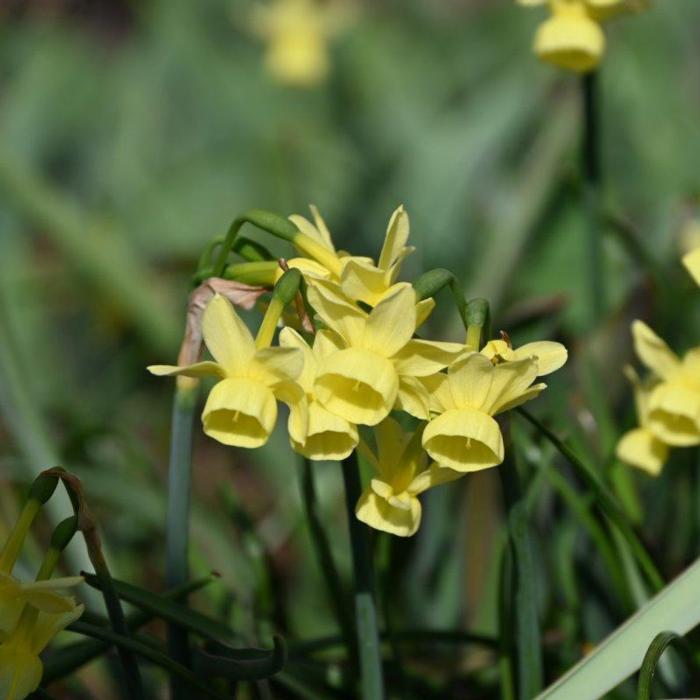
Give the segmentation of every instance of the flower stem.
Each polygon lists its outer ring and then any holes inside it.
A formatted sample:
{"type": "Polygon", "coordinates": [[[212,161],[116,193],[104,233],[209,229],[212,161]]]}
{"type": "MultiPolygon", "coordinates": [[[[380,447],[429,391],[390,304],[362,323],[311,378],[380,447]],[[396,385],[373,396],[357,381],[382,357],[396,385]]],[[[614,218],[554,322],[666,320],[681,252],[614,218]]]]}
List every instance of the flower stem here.
{"type": "Polygon", "coordinates": [[[592,321],[599,320],[605,309],[605,295],[602,240],[601,189],[600,127],[599,113],[600,101],[597,72],[583,74],[581,81],[583,130],[581,148],[581,156],[584,182],[583,193],[583,200],[587,221],[587,262],[592,321]]]}
{"type": "MultiPolygon", "coordinates": [[[[166,532],[166,584],[170,589],[184,584],[188,577],[188,563],[191,479],[192,440],[194,414],[197,396],[198,383],[178,382],[173,400],[168,487],[168,498],[166,532]]],[[[168,624],[168,649],[171,657],[180,664],[187,666],[189,661],[189,650],[187,633],[180,625],[168,624]]],[[[188,692],[183,686],[179,678],[175,674],[171,679],[171,697],[175,700],[184,700],[188,692]]]]}
{"type": "Polygon", "coordinates": [[[358,646],[359,650],[362,700],[384,700],[383,672],[376,611],[369,531],[355,516],[355,506],[361,495],[360,476],[356,453],[342,461],[342,467],[351,544],[355,591],[355,606],[358,646]]]}

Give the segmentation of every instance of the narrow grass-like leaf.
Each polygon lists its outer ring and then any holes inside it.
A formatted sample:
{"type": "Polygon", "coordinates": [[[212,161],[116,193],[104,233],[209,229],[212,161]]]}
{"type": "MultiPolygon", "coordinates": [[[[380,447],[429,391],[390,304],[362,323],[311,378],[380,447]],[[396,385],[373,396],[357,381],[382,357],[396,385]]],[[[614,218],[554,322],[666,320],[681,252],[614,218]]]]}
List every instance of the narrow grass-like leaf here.
{"type": "Polygon", "coordinates": [[[197,649],[194,653],[193,664],[195,673],[202,677],[219,677],[232,681],[254,681],[266,679],[275,675],[283,668],[286,658],[286,650],[283,640],[279,637],[275,637],[273,650],[249,649],[239,649],[235,650],[216,645],[210,650],[197,649]]]}
{"type": "Polygon", "coordinates": [[[658,634],[651,643],[646,653],[640,670],[640,674],[637,689],[637,696],[638,700],[650,700],[651,696],[651,691],[656,670],[658,664],[664,651],[675,641],[681,639],[676,633],[665,631],[658,634]]]}
{"type": "Polygon", "coordinates": [[[700,623],[700,558],[679,577],[669,584],[560,679],[538,696],[538,700],[597,700],[634,673],[641,665],[648,648],[658,634],[671,631],[677,635],[684,635],[700,623]]]}
{"type": "MultiPolygon", "coordinates": [[[[114,579],[114,583],[117,594],[120,598],[167,621],[177,624],[207,639],[230,642],[234,641],[234,633],[228,626],[205,615],[170,600],[166,597],[128,583],[114,579]]],[[[83,574],[88,585],[100,589],[100,583],[95,576],[88,574],[83,574]]]]}

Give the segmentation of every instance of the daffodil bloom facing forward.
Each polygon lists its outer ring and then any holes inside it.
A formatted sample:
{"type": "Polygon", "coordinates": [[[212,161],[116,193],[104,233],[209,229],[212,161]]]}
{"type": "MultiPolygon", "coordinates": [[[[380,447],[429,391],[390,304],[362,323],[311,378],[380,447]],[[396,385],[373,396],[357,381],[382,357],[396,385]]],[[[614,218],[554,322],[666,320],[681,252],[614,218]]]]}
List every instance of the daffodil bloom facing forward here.
{"type": "Polygon", "coordinates": [[[550,4],[552,15],[537,30],[534,41],[534,51],[540,59],[566,69],[581,73],[593,70],[601,60],[605,47],[605,38],[602,29],[592,17],[584,0],[553,0],[550,4]]]}
{"type": "Polygon", "coordinates": [[[416,378],[430,375],[441,370],[464,349],[457,343],[436,343],[412,338],[418,321],[415,292],[409,283],[397,283],[369,314],[344,297],[337,286],[319,281],[312,283],[308,291],[309,301],[327,327],[338,335],[342,349],[327,356],[320,364],[314,386],[315,398],[329,411],[356,425],[375,425],[385,418],[395,406],[421,418],[428,418],[428,398],[425,388],[416,378]]]}
{"type": "Polygon", "coordinates": [[[647,423],[655,435],[664,442],[673,446],[688,446],[700,444],[700,348],[690,349],[681,360],[647,325],[640,321],[635,321],[632,326],[635,349],[642,362],[658,377],[659,381],[649,395],[647,414],[647,423]]]}
{"type": "Polygon", "coordinates": [[[504,453],[502,434],[494,416],[534,398],[547,386],[542,383],[532,385],[538,374],[537,361],[532,359],[521,360],[493,365],[489,359],[480,353],[473,353],[449,367],[448,374],[440,373],[426,379],[425,383],[431,391],[431,412],[439,414],[429,422],[423,434],[423,446],[431,457],[442,467],[448,467],[461,472],[475,471],[498,465],[503,461],[504,453]]]}
{"type": "Polygon", "coordinates": [[[459,478],[460,473],[434,464],[428,465],[428,458],[421,445],[421,430],[406,434],[394,419],[387,418],[374,428],[377,449],[376,454],[363,442],[357,449],[372,467],[375,474],[356,506],[356,517],[375,529],[405,537],[412,536],[419,528],[422,510],[418,496],[431,487],[459,478]]]}
{"type": "Polygon", "coordinates": [[[535,341],[514,349],[506,339],[490,340],[479,352],[487,357],[495,364],[505,361],[514,361],[533,358],[537,360],[538,376],[544,376],[558,370],[566,363],[568,355],[566,348],[560,343],[552,341],[535,341]]]}
{"type": "MultiPolygon", "coordinates": [[[[204,341],[215,361],[205,361],[182,367],[159,365],[148,367],[149,371],[159,376],[183,375],[193,377],[214,376],[221,380],[211,389],[202,414],[204,433],[224,444],[250,448],[259,447],[267,441],[277,419],[277,399],[292,404],[303,400],[294,381],[302,371],[303,359],[301,351],[295,348],[264,347],[258,349],[251,334],[228,300],[217,294],[209,303],[202,318],[202,328],[204,341]]],[[[303,440],[305,430],[303,410],[297,410],[294,414],[298,421],[290,421],[289,428],[293,439],[303,440]]]]}
{"type": "MultiPolygon", "coordinates": [[[[298,348],[304,355],[304,369],[296,381],[306,394],[308,405],[308,418],[305,439],[301,441],[291,439],[291,444],[295,451],[311,460],[340,460],[348,457],[358,443],[358,434],[357,427],[346,420],[330,412],[315,399],[314,386],[319,366],[323,359],[338,350],[338,346],[328,331],[320,331],[316,334],[312,349],[296,331],[288,327],[280,331],[280,343],[282,347],[298,348]]],[[[292,413],[299,408],[292,407],[292,413]]]]}
{"type": "Polygon", "coordinates": [[[640,379],[631,367],[625,367],[625,373],[633,386],[637,415],[639,422],[639,427],[629,431],[622,436],[616,447],[616,454],[620,460],[645,471],[652,476],[657,476],[668,458],[669,449],[667,445],[659,439],[649,427],[649,402],[650,390],[642,385],[640,379]]]}
{"type": "Polygon", "coordinates": [[[18,623],[12,633],[0,643],[0,699],[5,700],[22,700],[38,688],[43,674],[43,666],[39,655],[56,635],[71,623],[80,617],[85,606],[77,605],[73,599],[67,598],[69,608],[66,612],[52,613],[40,612],[30,607],[25,608],[18,623]]]}

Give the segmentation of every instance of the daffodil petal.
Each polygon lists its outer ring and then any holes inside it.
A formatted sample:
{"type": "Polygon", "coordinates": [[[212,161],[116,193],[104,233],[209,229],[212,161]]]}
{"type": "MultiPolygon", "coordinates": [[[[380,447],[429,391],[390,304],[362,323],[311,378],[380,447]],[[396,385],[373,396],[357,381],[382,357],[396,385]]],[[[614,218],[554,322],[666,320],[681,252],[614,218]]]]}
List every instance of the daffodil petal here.
{"type": "Polygon", "coordinates": [[[404,375],[400,377],[398,394],[396,400],[395,408],[422,420],[428,420],[430,413],[430,396],[424,384],[418,379],[414,377],[404,375]]]}
{"type": "Polygon", "coordinates": [[[700,285],[700,246],[692,251],[683,256],[682,261],[684,265],[692,277],[696,284],[700,285]]]}
{"type": "Polygon", "coordinates": [[[307,293],[309,302],[323,321],[325,325],[337,333],[349,345],[356,343],[362,339],[367,318],[366,314],[343,296],[338,287],[324,282],[310,281],[307,293]]]}
{"type": "Polygon", "coordinates": [[[358,519],[373,528],[396,536],[407,537],[412,536],[418,530],[421,520],[421,505],[417,498],[412,499],[410,509],[397,508],[378,496],[369,488],[363,493],[356,507],[356,515],[358,519]]]}
{"type": "Polygon", "coordinates": [[[271,347],[258,350],[255,354],[254,361],[273,377],[280,381],[295,380],[300,376],[304,366],[304,355],[300,348],[292,347],[271,347]]]}
{"type": "Polygon", "coordinates": [[[19,646],[3,644],[0,648],[0,697],[4,700],[23,700],[39,687],[43,673],[43,665],[38,656],[19,646]]]}
{"type": "Polygon", "coordinates": [[[205,433],[217,441],[227,445],[251,448],[259,447],[266,443],[273,428],[277,417],[277,406],[273,392],[269,387],[249,379],[239,378],[235,379],[224,379],[213,387],[209,395],[203,411],[202,418],[205,433]]]}
{"type": "Polygon", "coordinates": [[[537,387],[531,387],[532,383],[536,378],[538,373],[537,362],[533,360],[517,360],[509,362],[502,363],[494,367],[493,380],[488,397],[483,406],[491,415],[495,415],[521,403],[533,397],[533,392],[538,393],[547,385],[537,385],[537,387]]]}
{"type": "Polygon", "coordinates": [[[423,434],[423,445],[430,456],[440,465],[461,472],[477,471],[498,465],[503,461],[504,453],[503,440],[499,426],[493,418],[485,413],[467,408],[448,411],[429,422],[423,434]]]}
{"type": "Polygon", "coordinates": [[[371,306],[375,306],[379,301],[390,285],[386,272],[376,267],[372,263],[360,259],[350,258],[343,261],[340,282],[343,293],[350,298],[359,300],[371,306]]]}
{"type": "Polygon", "coordinates": [[[205,343],[209,351],[216,361],[220,365],[229,373],[233,372],[239,367],[244,365],[251,359],[255,352],[255,345],[251,333],[236,312],[232,304],[220,294],[216,294],[207,305],[202,318],[202,332],[205,343]]]}
{"type": "Polygon", "coordinates": [[[412,337],[416,327],[415,292],[412,286],[406,282],[394,286],[391,293],[383,298],[372,311],[367,319],[363,343],[364,347],[384,357],[391,357],[404,347],[412,337]]]}
{"type": "Polygon", "coordinates": [[[147,367],[148,371],[157,376],[176,376],[181,375],[191,377],[196,377],[215,376],[221,378],[225,377],[226,373],[223,367],[215,362],[208,361],[205,361],[185,366],[159,365],[152,365],[147,367]]]}
{"type": "Polygon", "coordinates": [[[659,475],[664,464],[668,460],[669,447],[648,430],[643,428],[637,428],[624,434],[616,446],[616,456],[625,463],[638,468],[653,476],[659,475]]]}
{"type": "Polygon", "coordinates": [[[438,374],[418,379],[428,392],[429,396],[429,407],[431,412],[440,413],[457,408],[450,390],[449,384],[448,375],[444,373],[436,373],[438,374]]]}
{"type": "Polygon", "coordinates": [[[343,459],[349,456],[358,444],[359,438],[356,426],[329,412],[313,400],[309,405],[309,412],[308,429],[304,441],[293,441],[293,446],[296,451],[311,460],[335,461],[343,459]]]}
{"type": "Polygon", "coordinates": [[[494,380],[495,370],[490,360],[480,353],[474,352],[449,367],[448,378],[449,387],[455,406],[480,410],[486,404],[494,380]]]}
{"type": "Polygon", "coordinates": [[[448,467],[440,466],[436,463],[432,463],[429,468],[422,471],[416,475],[407,490],[413,494],[418,495],[433,487],[456,480],[464,475],[462,471],[457,471],[448,467]]]}
{"type": "Polygon", "coordinates": [[[410,223],[409,216],[401,204],[392,214],[388,225],[378,263],[378,267],[387,271],[402,254],[406,246],[408,240],[410,229],[410,223]]]}
{"type": "Polygon", "coordinates": [[[428,318],[434,309],[436,304],[435,300],[432,297],[421,300],[416,303],[416,329],[420,327],[428,318]]]}
{"type": "Polygon", "coordinates": [[[537,360],[537,376],[545,376],[561,368],[566,362],[568,357],[568,353],[564,345],[560,343],[552,341],[536,341],[524,345],[513,351],[513,360],[529,359],[533,358],[537,360]]]}
{"type": "Polygon", "coordinates": [[[290,412],[287,424],[288,432],[293,443],[303,444],[306,439],[309,427],[309,402],[306,394],[304,390],[298,383],[291,381],[281,381],[273,387],[274,396],[288,406],[290,412]]]}
{"type": "Polygon", "coordinates": [[[464,346],[458,343],[440,342],[415,339],[411,339],[391,358],[397,370],[400,375],[409,375],[413,377],[421,377],[435,374],[455,360],[459,354],[464,351],[464,346]]]}
{"type": "Polygon", "coordinates": [[[635,350],[641,361],[651,370],[662,379],[669,377],[681,365],[678,357],[661,338],[657,335],[642,321],[637,320],[632,323],[632,332],[635,350]]]}
{"type": "Polygon", "coordinates": [[[657,386],[651,393],[649,397],[649,404],[648,427],[662,441],[673,446],[690,446],[700,444],[700,392],[694,390],[682,385],[664,382],[657,386]]]}
{"type": "Polygon", "coordinates": [[[39,655],[54,637],[82,615],[84,611],[84,607],[81,603],[80,605],[74,605],[72,611],[55,614],[40,612],[35,625],[32,631],[30,644],[32,652],[39,655]]]}

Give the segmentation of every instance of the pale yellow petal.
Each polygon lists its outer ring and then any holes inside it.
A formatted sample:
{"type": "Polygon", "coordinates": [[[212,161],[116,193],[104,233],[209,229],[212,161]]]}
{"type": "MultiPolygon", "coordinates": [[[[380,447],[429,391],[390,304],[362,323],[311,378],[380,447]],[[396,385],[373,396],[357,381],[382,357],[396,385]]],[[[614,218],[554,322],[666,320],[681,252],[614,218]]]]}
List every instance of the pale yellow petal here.
{"type": "Polygon", "coordinates": [[[432,297],[416,302],[416,328],[419,328],[428,318],[434,309],[436,304],[435,300],[432,297]]]}
{"type": "Polygon", "coordinates": [[[279,338],[279,343],[281,347],[288,348],[296,348],[302,353],[303,361],[303,368],[301,372],[295,379],[298,384],[303,388],[306,393],[311,393],[317,370],[317,359],[312,349],[298,332],[289,327],[285,327],[280,331],[279,338]]]}
{"type": "Polygon", "coordinates": [[[368,489],[363,494],[356,507],[356,515],[358,519],[375,529],[399,536],[404,537],[412,536],[418,530],[421,520],[421,505],[417,498],[412,498],[410,509],[398,508],[376,495],[372,490],[368,489]]]}
{"type": "Polygon", "coordinates": [[[690,446],[700,444],[700,392],[680,384],[664,382],[653,389],[649,397],[649,411],[647,423],[650,430],[662,441],[673,446],[690,446]]]}
{"type": "Polygon", "coordinates": [[[460,472],[476,471],[495,466],[503,461],[504,453],[503,440],[499,426],[493,418],[480,411],[465,408],[448,411],[429,422],[423,434],[423,446],[431,457],[441,466],[448,467],[460,472]]]}
{"type": "Polygon", "coordinates": [[[71,611],[55,614],[40,612],[32,631],[30,645],[32,653],[40,654],[55,636],[73,622],[82,616],[85,607],[82,605],[74,605],[71,611]]]}
{"type": "Polygon", "coordinates": [[[294,347],[270,347],[256,351],[249,374],[252,378],[256,375],[255,366],[263,367],[265,373],[277,381],[295,380],[301,375],[304,365],[304,355],[301,349],[294,347]]]}
{"type": "MultiPolygon", "coordinates": [[[[301,272],[305,279],[312,279],[327,280],[331,278],[331,274],[329,270],[320,263],[309,258],[301,257],[290,258],[286,261],[289,268],[297,269],[301,272]]],[[[275,272],[274,283],[280,280],[285,271],[279,265],[275,272]]]]}
{"type": "Polygon", "coordinates": [[[331,412],[356,425],[375,425],[385,418],[394,406],[399,386],[399,378],[392,364],[387,359],[365,350],[351,348],[334,353],[325,359],[320,364],[315,386],[315,395],[321,404],[331,412]]]}
{"type": "Polygon", "coordinates": [[[356,345],[361,343],[364,336],[364,331],[368,316],[343,295],[338,287],[329,283],[314,281],[310,281],[307,293],[309,302],[324,324],[341,336],[347,345],[356,345]]]}
{"type": "Polygon", "coordinates": [[[209,351],[216,361],[220,365],[229,373],[234,372],[249,361],[255,352],[255,345],[251,333],[236,312],[232,304],[222,295],[216,294],[207,305],[202,318],[202,332],[205,343],[209,351]]]}
{"type": "Polygon", "coordinates": [[[274,397],[287,405],[289,409],[289,415],[287,427],[291,442],[303,444],[307,436],[309,425],[309,402],[306,394],[304,390],[298,383],[291,381],[283,381],[276,384],[273,388],[274,397]]]}
{"type": "Polygon", "coordinates": [[[552,341],[536,341],[524,345],[513,351],[513,360],[529,359],[533,358],[537,360],[537,376],[545,376],[559,369],[566,363],[568,356],[567,348],[560,343],[552,341]]]}
{"type": "Polygon", "coordinates": [[[668,458],[669,449],[667,445],[654,436],[650,431],[643,428],[637,428],[624,434],[616,446],[616,456],[625,463],[643,470],[653,476],[657,476],[668,458]]]}
{"type": "Polygon", "coordinates": [[[277,406],[273,392],[263,384],[247,379],[225,379],[214,386],[209,395],[202,414],[204,432],[215,440],[227,445],[251,448],[259,447],[266,443],[274,427],[277,415],[277,406]]]}
{"type": "Polygon", "coordinates": [[[17,645],[3,644],[0,648],[0,699],[5,700],[23,700],[38,688],[43,674],[43,666],[38,656],[17,645]]]}
{"type": "Polygon", "coordinates": [[[399,374],[415,377],[421,377],[435,374],[449,365],[464,351],[464,346],[458,343],[440,342],[415,339],[411,339],[391,358],[399,374]]]}
{"type": "Polygon", "coordinates": [[[345,345],[340,337],[332,331],[326,330],[319,330],[315,336],[313,346],[313,351],[315,358],[319,361],[338,350],[345,349],[345,345]]]}
{"type": "Polygon", "coordinates": [[[700,246],[685,255],[682,259],[684,265],[696,283],[700,286],[700,246]]]}
{"type": "Polygon", "coordinates": [[[221,378],[225,377],[226,373],[223,367],[215,362],[208,361],[205,361],[186,366],[158,365],[152,365],[147,367],[148,371],[157,376],[176,376],[181,375],[191,377],[196,377],[215,376],[221,378]]]}
{"type": "MultiPolygon", "coordinates": [[[[484,404],[484,410],[494,415],[509,408],[522,403],[521,398],[527,396],[532,399],[530,388],[538,373],[537,364],[534,360],[518,360],[516,361],[502,363],[494,367],[493,380],[488,397],[484,404]]],[[[543,389],[545,385],[538,385],[537,389],[532,388],[537,392],[543,389]]]]}
{"type": "Polygon", "coordinates": [[[309,415],[308,430],[304,442],[292,442],[295,451],[312,460],[335,461],[344,459],[349,456],[358,444],[359,436],[356,426],[331,413],[314,401],[309,404],[309,415]]]}
{"type": "Polygon", "coordinates": [[[471,408],[479,410],[487,404],[495,374],[495,370],[490,360],[480,353],[475,352],[451,366],[448,371],[449,388],[452,395],[455,406],[459,408],[471,408]]]}
{"type": "Polygon", "coordinates": [[[380,255],[378,263],[378,267],[387,271],[402,254],[407,243],[410,230],[410,223],[408,215],[402,204],[392,214],[387,229],[383,246],[380,255]]]}
{"type": "Polygon", "coordinates": [[[372,262],[361,259],[350,258],[343,261],[340,284],[344,294],[352,299],[360,301],[374,307],[380,300],[389,286],[388,279],[386,273],[372,264],[372,262]]]}
{"type": "Polygon", "coordinates": [[[501,339],[495,339],[487,342],[485,346],[479,352],[493,361],[495,357],[501,360],[510,361],[514,359],[514,352],[511,346],[505,341],[501,339]]]}
{"type": "Polygon", "coordinates": [[[430,488],[453,481],[463,476],[463,472],[454,470],[448,467],[440,466],[436,463],[432,463],[430,467],[418,473],[414,478],[407,490],[414,495],[419,495],[430,488]]]}
{"type": "Polygon", "coordinates": [[[493,415],[499,414],[512,409],[538,397],[540,393],[546,389],[547,385],[544,383],[538,383],[531,386],[521,393],[515,394],[513,398],[509,401],[500,405],[497,410],[493,415]]]}
{"type": "Polygon", "coordinates": [[[384,357],[391,357],[404,347],[412,337],[416,327],[415,292],[412,286],[407,283],[394,285],[392,293],[384,297],[380,303],[372,310],[366,324],[363,346],[368,349],[384,357]]]}
{"type": "Polygon", "coordinates": [[[678,357],[661,338],[657,335],[642,321],[637,320],[632,323],[632,332],[635,350],[641,361],[660,378],[664,379],[670,376],[678,369],[680,362],[678,357]]]}
{"type": "Polygon", "coordinates": [[[424,383],[418,378],[405,375],[400,376],[399,387],[395,407],[396,410],[401,410],[413,416],[422,420],[427,420],[430,415],[430,395],[424,383]]]}
{"type": "Polygon", "coordinates": [[[457,408],[451,393],[449,385],[448,375],[444,373],[437,374],[418,379],[425,387],[429,395],[429,403],[430,411],[434,413],[442,413],[448,410],[457,408]]]}

